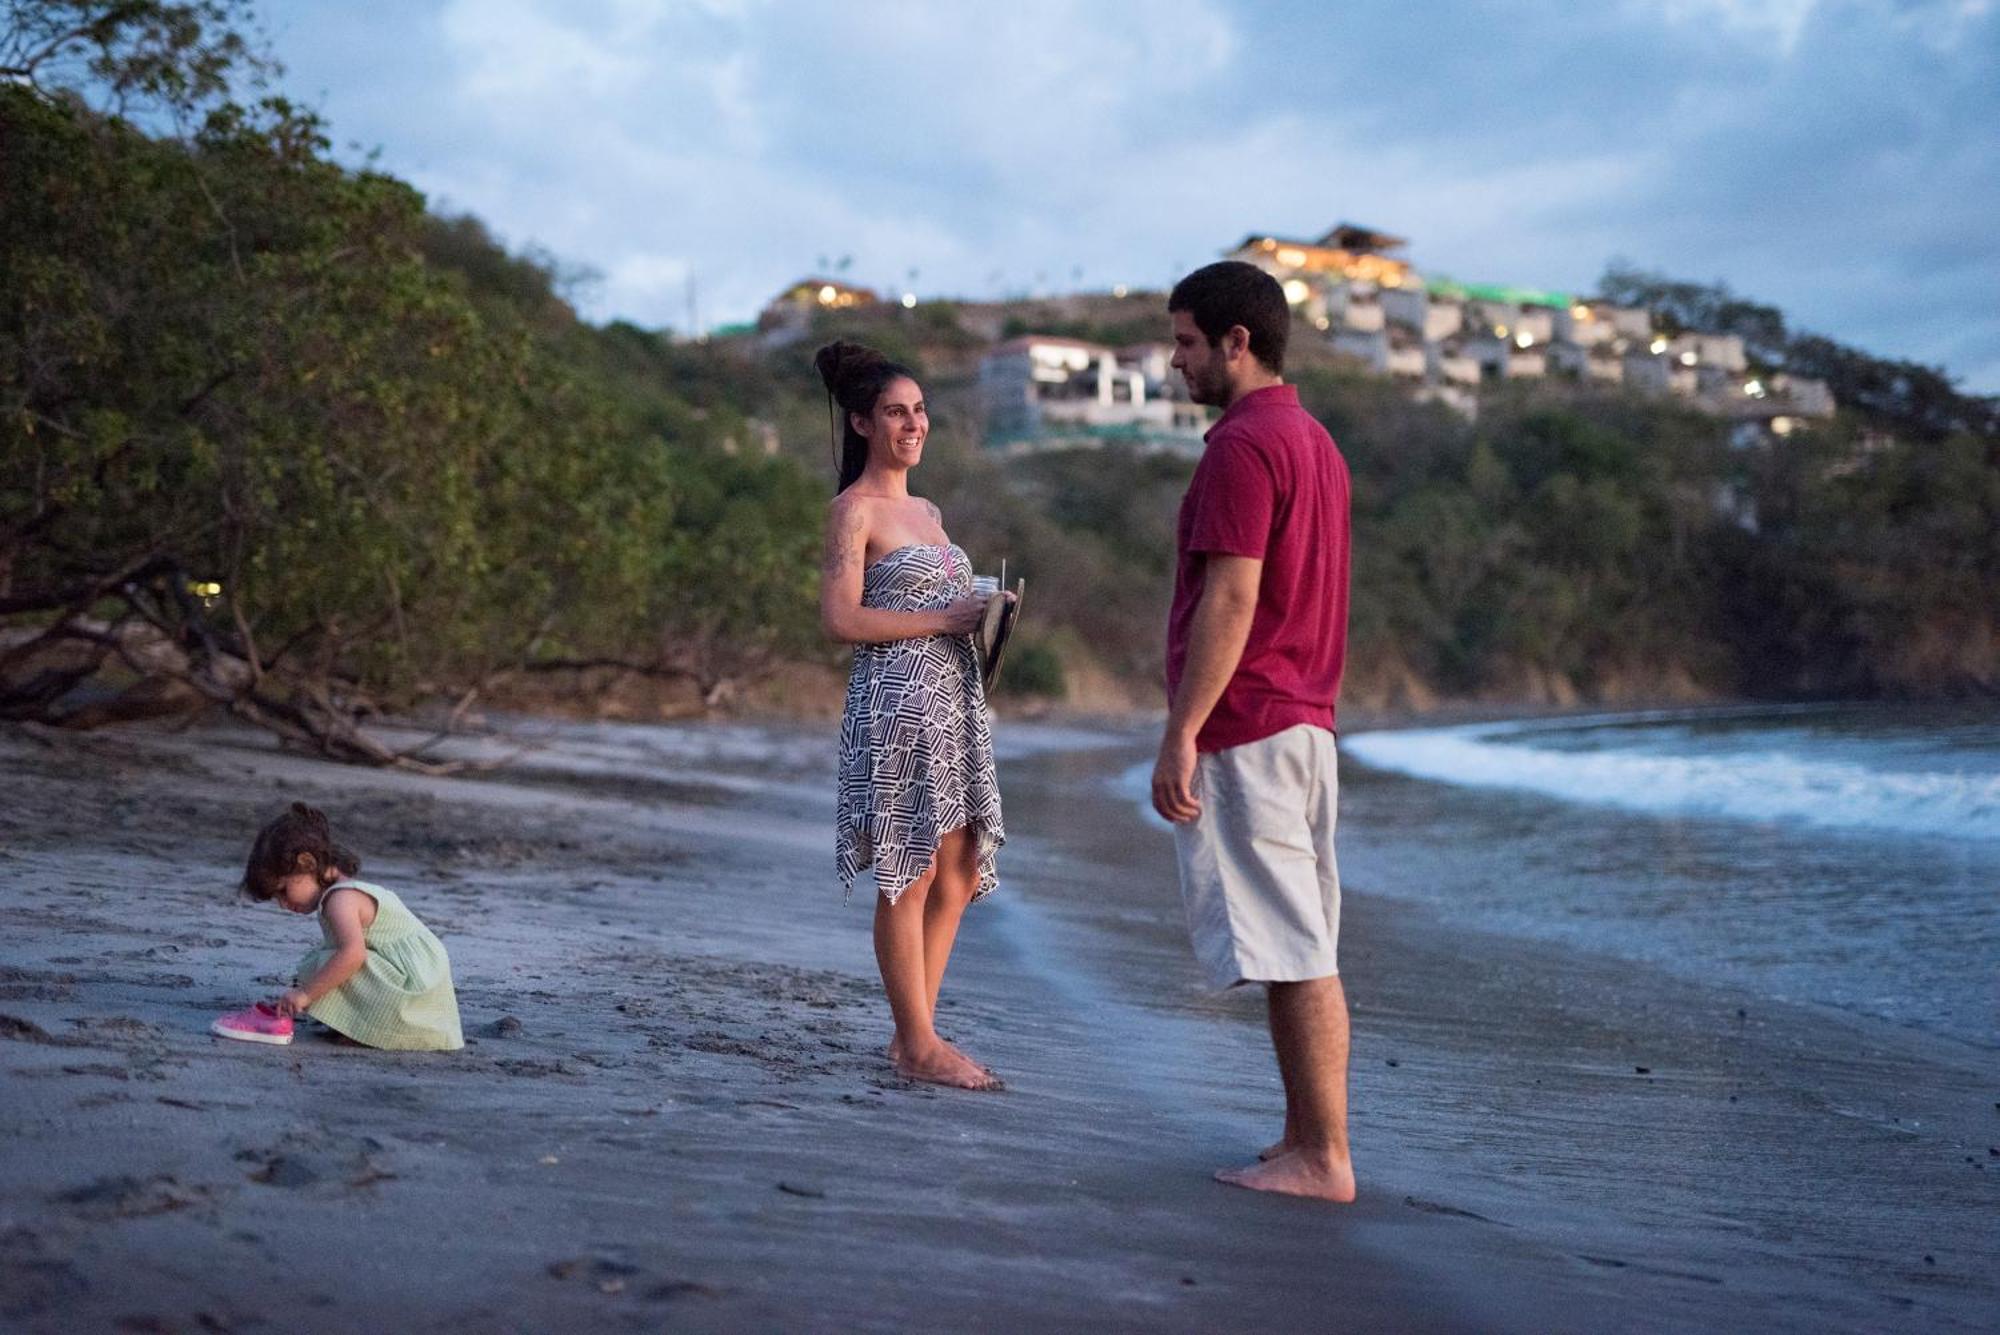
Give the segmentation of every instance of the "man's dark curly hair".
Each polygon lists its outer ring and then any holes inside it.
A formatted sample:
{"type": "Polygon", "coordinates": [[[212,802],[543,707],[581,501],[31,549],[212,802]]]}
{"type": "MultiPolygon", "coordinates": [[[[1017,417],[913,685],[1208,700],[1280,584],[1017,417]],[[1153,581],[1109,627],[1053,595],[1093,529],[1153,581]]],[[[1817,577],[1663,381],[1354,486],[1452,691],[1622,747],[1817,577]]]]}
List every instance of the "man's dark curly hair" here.
{"type": "Polygon", "coordinates": [[[1271,374],[1282,374],[1292,316],[1282,287],[1275,278],[1256,266],[1242,261],[1227,260],[1209,264],[1187,275],[1173,288],[1168,301],[1169,313],[1186,311],[1213,347],[1232,327],[1240,325],[1249,333],[1249,351],[1271,374]]]}

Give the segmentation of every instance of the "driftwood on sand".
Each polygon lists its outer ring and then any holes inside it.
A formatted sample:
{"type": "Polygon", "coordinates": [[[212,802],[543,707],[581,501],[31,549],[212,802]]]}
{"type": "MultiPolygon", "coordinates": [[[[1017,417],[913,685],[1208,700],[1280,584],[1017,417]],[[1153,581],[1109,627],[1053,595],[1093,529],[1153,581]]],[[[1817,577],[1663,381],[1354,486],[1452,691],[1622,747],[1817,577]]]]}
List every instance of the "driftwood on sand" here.
{"type": "Polygon", "coordinates": [[[250,627],[233,604],[214,598],[171,559],[153,558],[138,566],[74,589],[0,595],[0,616],[35,617],[29,624],[0,625],[0,718],[81,730],[140,720],[190,716],[216,707],[332,759],[446,774],[496,763],[426,758],[437,741],[454,732],[479,693],[477,688],[461,693],[437,734],[409,747],[390,746],[364,731],[363,722],[379,712],[374,702],[322,662],[316,664],[295,652],[304,636],[271,652],[261,650],[250,627]],[[220,608],[230,615],[225,625],[211,614],[220,608]]]}

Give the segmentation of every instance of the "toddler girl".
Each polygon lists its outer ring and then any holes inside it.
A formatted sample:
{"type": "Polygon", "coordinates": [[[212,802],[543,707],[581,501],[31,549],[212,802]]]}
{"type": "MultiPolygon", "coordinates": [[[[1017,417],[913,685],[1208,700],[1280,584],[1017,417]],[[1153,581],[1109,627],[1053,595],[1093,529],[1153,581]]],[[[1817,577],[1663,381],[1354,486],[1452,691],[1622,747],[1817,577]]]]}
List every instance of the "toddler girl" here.
{"type": "Polygon", "coordinates": [[[302,803],[296,803],[257,834],[241,887],[256,901],[273,900],[294,913],[318,913],[325,941],[299,963],[294,987],[275,1000],[214,1021],[213,1030],[227,1037],[274,1043],[290,1043],[293,1017],[307,1014],[360,1045],[393,1050],[452,1050],[464,1046],[447,953],[439,940],[388,889],[354,879],[361,860],[333,842],[327,817],[302,803]]]}

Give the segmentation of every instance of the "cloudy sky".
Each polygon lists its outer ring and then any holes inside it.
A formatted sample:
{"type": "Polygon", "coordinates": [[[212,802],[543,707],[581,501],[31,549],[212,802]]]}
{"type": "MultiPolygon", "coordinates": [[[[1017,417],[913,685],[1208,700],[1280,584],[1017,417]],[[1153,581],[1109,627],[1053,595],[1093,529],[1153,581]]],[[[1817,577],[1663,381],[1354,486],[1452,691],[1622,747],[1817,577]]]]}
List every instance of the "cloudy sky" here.
{"type": "Polygon", "coordinates": [[[292,95],[320,108],[350,158],[368,150],[446,209],[478,214],[512,247],[537,245],[600,276],[580,293],[588,314],[684,328],[692,277],[701,325],[746,319],[787,282],[846,256],[855,281],[932,297],[1165,284],[1254,230],[1310,236],[1345,218],[1408,236],[1419,268],[1459,278],[1588,291],[1614,256],[1691,280],[1717,280],[1784,309],[1795,324],[1886,354],[1943,365],[1974,391],[2000,392],[2000,8],[1996,0],[1450,0],[908,0],[274,0],[262,11],[292,95]]]}

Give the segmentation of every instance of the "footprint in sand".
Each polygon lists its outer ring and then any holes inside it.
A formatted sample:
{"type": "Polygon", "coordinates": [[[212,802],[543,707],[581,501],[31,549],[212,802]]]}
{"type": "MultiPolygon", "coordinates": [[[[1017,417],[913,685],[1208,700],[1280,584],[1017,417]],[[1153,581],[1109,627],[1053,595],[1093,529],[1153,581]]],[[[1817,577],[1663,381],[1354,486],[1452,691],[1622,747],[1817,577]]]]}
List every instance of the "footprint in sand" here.
{"type": "Polygon", "coordinates": [[[50,1034],[39,1025],[27,1019],[11,1015],[0,1013],[0,1039],[54,1046],[70,1046],[68,1041],[50,1034]]]}
{"type": "Polygon", "coordinates": [[[1617,1269],[1628,1269],[1636,1273],[1668,1278],[1682,1279],[1719,1286],[1725,1282],[1719,1277],[1693,1272],[1682,1271],[1629,1261],[1619,1258],[1585,1254],[1578,1254],[1578,1259],[1594,1266],[1617,1269]]]}
{"type": "Polygon", "coordinates": [[[302,1160],[285,1156],[278,1156],[271,1159],[260,1168],[247,1174],[250,1181],[269,1186],[287,1189],[301,1188],[321,1181],[321,1174],[302,1160]]]}
{"type": "Polygon", "coordinates": [[[693,1281],[673,1279],[651,1283],[640,1289],[642,1269],[637,1265],[609,1256],[579,1256],[551,1262],[544,1269],[552,1279],[567,1281],[581,1278],[590,1281],[602,1294],[613,1295],[634,1291],[645,1301],[664,1302],[690,1297],[718,1298],[724,1296],[726,1289],[693,1281]]]}
{"type": "Polygon", "coordinates": [[[0,1317],[9,1321],[20,1320],[58,1309],[87,1293],[89,1285],[68,1259],[55,1254],[41,1235],[26,1227],[16,1227],[0,1235],[0,1317]]]}
{"type": "Polygon", "coordinates": [[[1404,1202],[1407,1206],[1430,1213],[1463,1218],[1494,1224],[1504,1227],[1512,1227],[1474,1212],[1457,1207],[1410,1196],[1406,1196],[1404,1202]]]}
{"type": "Polygon", "coordinates": [[[246,1166],[246,1180],[259,1185],[286,1190],[298,1190],[325,1184],[341,1186],[351,1191],[399,1177],[381,1159],[385,1146],[374,1138],[311,1133],[284,1137],[277,1145],[245,1148],[234,1157],[246,1166]]]}
{"type": "Polygon", "coordinates": [[[138,1218],[180,1210],[206,1201],[213,1195],[207,1188],[187,1186],[171,1175],[162,1174],[143,1179],[128,1175],[107,1176],[54,1195],[51,1201],[95,1218],[138,1218]]]}

